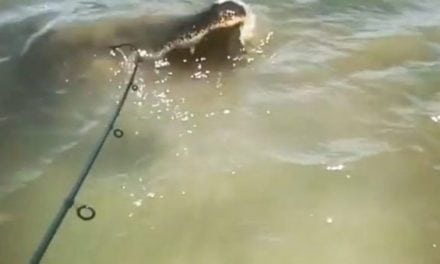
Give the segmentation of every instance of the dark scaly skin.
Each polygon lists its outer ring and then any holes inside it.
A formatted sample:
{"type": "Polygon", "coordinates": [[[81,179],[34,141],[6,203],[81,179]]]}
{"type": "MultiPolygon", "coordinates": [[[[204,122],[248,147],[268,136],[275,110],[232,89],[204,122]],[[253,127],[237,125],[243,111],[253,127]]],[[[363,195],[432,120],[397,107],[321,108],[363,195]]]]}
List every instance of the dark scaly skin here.
{"type": "Polygon", "coordinates": [[[169,52],[174,49],[185,48],[192,48],[205,36],[214,30],[225,28],[231,28],[244,23],[247,14],[244,7],[231,1],[220,3],[215,3],[209,8],[195,15],[189,17],[179,25],[172,37],[166,41],[160,48],[150,53],[143,53],[141,57],[153,59],[158,59],[164,57],[169,52]]]}

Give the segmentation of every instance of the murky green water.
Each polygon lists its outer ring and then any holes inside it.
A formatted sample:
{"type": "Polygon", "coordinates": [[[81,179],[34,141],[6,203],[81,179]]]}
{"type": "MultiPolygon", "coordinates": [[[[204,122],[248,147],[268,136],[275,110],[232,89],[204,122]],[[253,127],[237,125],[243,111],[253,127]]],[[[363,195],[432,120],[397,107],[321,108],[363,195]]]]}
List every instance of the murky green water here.
{"type": "MultiPolygon", "coordinates": [[[[258,19],[256,45],[274,32],[269,41],[247,66],[224,72],[210,72],[207,78],[189,78],[195,72],[164,70],[157,74],[144,64],[136,78],[142,90],[131,94],[116,125],[126,132],[122,139],[110,138],[77,199],[77,205],[88,204],[97,209],[97,217],[89,222],[82,221],[71,211],[48,251],[43,263],[304,263],[440,264],[440,10],[440,2],[433,0],[416,1],[394,0],[249,1],[258,19]]],[[[126,23],[130,36],[144,38],[135,32],[139,25],[133,17],[153,13],[181,14],[203,8],[209,2],[189,1],[109,1],[99,3],[4,1],[0,6],[0,263],[26,263],[30,257],[98,140],[129,75],[106,50],[95,49],[99,44],[115,41],[114,26],[126,23]],[[64,26],[50,41],[44,42],[45,28],[64,26]],[[29,45],[32,39],[43,39],[42,44],[29,45]],[[109,17],[125,17],[124,22],[109,17]]]]}

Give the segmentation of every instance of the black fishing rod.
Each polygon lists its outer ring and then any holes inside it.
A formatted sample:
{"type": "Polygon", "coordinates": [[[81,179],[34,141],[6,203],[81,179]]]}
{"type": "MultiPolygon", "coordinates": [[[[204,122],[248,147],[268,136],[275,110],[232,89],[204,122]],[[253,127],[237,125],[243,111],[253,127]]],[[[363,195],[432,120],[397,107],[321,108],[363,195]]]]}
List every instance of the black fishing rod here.
{"type": "MultiPolygon", "coordinates": [[[[77,195],[93,166],[103,147],[105,142],[110,134],[111,131],[113,131],[114,136],[119,138],[123,136],[123,131],[120,129],[114,129],[114,125],[128,96],[130,89],[135,91],[138,90],[138,86],[134,82],[140,60],[139,54],[136,49],[136,56],[134,62],[134,67],[121,99],[118,104],[113,115],[96,147],[92,153],[85,166],[74,185],[65,199],[61,207],[49,227],[33,255],[30,261],[30,264],[39,264],[62,223],[69,210],[74,204],[77,195]]],[[[93,219],[95,216],[95,210],[88,206],[84,205],[76,209],[77,213],[80,218],[87,221],[93,219]],[[90,215],[85,216],[80,212],[88,210],[90,215]]],[[[111,47],[113,51],[127,44],[111,47]]]]}

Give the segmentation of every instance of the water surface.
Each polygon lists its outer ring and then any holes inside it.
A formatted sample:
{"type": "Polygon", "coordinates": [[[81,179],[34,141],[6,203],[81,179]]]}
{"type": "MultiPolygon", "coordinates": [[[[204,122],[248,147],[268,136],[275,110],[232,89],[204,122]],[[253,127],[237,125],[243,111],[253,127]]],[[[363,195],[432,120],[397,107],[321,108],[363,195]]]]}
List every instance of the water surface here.
{"type": "MultiPolygon", "coordinates": [[[[110,138],[77,199],[77,205],[88,204],[97,209],[97,217],[89,222],[82,221],[71,211],[48,251],[43,263],[308,263],[440,264],[440,108],[440,3],[435,0],[414,1],[398,0],[330,0],[248,1],[257,15],[258,25],[254,44],[261,52],[253,52],[249,64],[229,70],[197,74],[198,69],[183,71],[165,67],[156,72],[143,64],[136,79],[141,89],[130,96],[116,125],[126,132],[122,139],[110,138]]],[[[106,49],[99,49],[86,40],[113,41],[112,28],[120,23],[133,23],[140,16],[190,13],[209,5],[208,1],[124,1],[109,0],[100,2],[2,1],[0,9],[0,263],[26,263],[89,156],[114,108],[129,74],[106,49]],[[56,42],[43,42],[46,31],[61,26],[56,42]]]]}

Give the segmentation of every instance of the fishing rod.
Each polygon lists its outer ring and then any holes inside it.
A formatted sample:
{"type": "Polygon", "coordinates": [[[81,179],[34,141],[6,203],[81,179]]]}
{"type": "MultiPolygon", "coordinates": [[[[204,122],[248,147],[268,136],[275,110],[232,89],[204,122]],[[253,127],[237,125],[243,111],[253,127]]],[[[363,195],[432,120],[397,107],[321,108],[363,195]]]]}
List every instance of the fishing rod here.
{"type": "MultiPolygon", "coordinates": [[[[52,222],[31,258],[29,264],[39,264],[62,223],[68,212],[74,205],[76,196],[81,188],[99,155],[108,137],[112,130],[114,136],[118,138],[122,137],[124,133],[121,129],[114,128],[115,123],[121,111],[128,96],[130,89],[137,91],[139,87],[134,82],[138,67],[141,61],[138,48],[136,51],[136,56],[134,60],[134,66],[124,92],[109,122],[106,127],[102,136],[83,169],[74,185],[70,191],[52,222]]],[[[77,216],[86,221],[93,219],[95,217],[96,213],[93,208],[86,205],[83,205],[77,208],[77,216]],[[85,210],[89,212],[89,215],[84,215],[85,210]]],[[[120,47],[128,45],[125,44],[110,47],[112,51],[119,50],[120,47]]]]}

